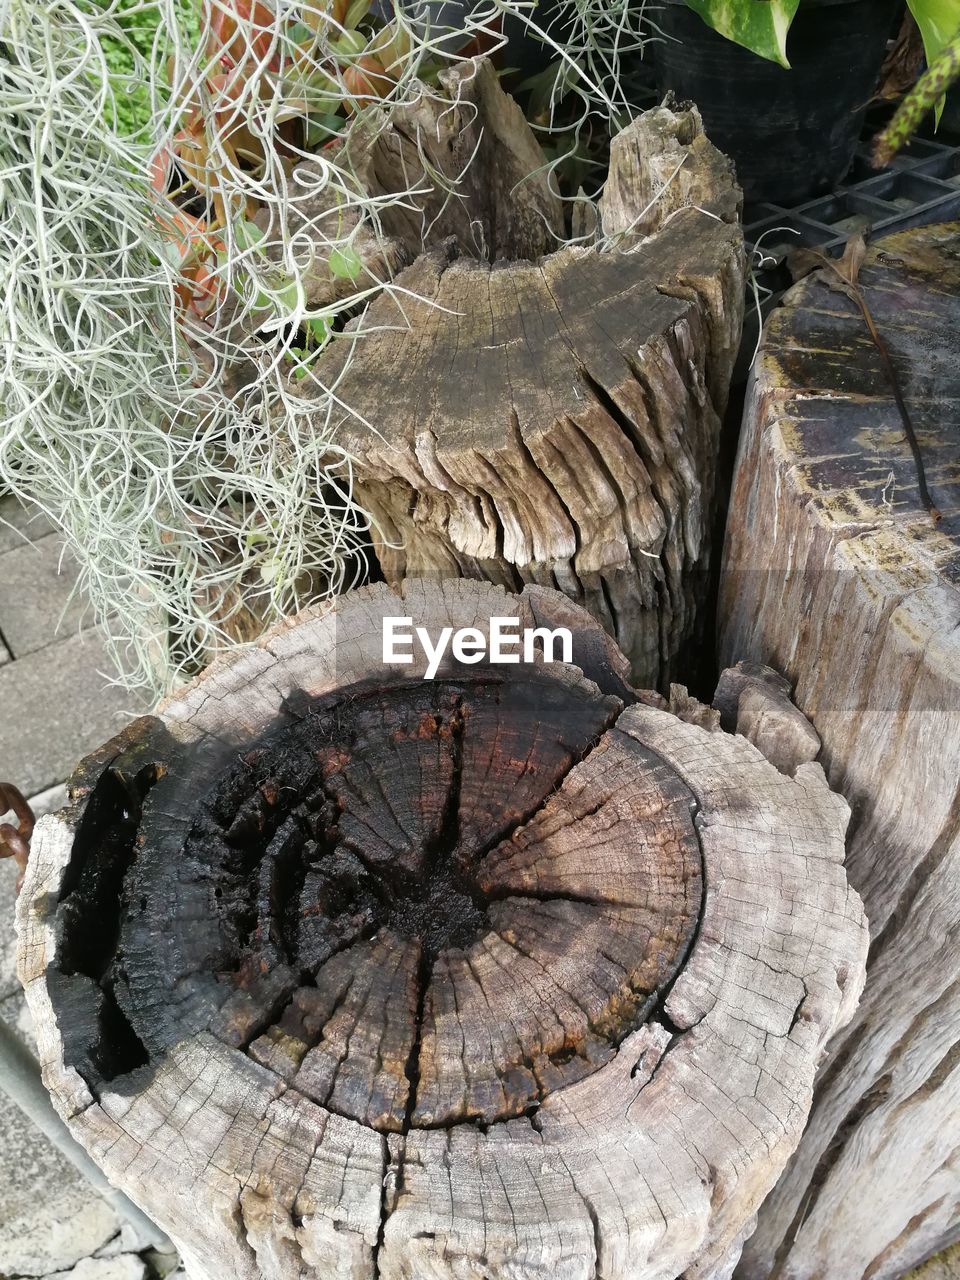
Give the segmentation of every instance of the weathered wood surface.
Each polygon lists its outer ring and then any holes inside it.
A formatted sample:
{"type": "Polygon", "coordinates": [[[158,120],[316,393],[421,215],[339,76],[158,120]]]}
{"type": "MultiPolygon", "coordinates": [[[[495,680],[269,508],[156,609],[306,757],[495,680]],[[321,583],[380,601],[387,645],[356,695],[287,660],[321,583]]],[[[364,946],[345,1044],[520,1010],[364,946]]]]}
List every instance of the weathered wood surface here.
{"type": "MultiPolygon", "coordinates": [[[[361,220],[360,209],[339,207],[330,213],[330,190],[322,162],[306,161],[297,166],[294,179],[303,194],[290,211],[292,235],[298,237],[306,302],[313,308],[329,307],[357,291],[358,279],[332,273],[322,240],[338,243],[349,233],[364,268],[358,284],[372,287],[388,281],[420,254],[425,245],[435,245],[452,236],[478,256],[495,260],[506,256],[535,258],[552,251],[563,236],[563,207],[543,167],[544,156],[517,103],[500,88],[497,73],[487,60],[476,60],[441,73],[439,88],[423,86],[420,98],[376,116],[350,134],[345,153],[337,157],[342,170],[351,174],[358,190],[375,201],[378,233],[361,220]],[[306,195],[316,187],[316,198],[306,195]]],[[[277,211],[266,208],[257,219],[266,232],[277,211]]]]}
{"type": "Polygon", "coordinates": [[[950,225],[905,232],[872,247],[860,277],[878,329],[891,353],[920,442],[932,494],[944,517],[936,526],[919,502],[916,471],[882,362],[856,306],[815,276],[795,289],[768,325],[744,424],[727,537],[721,604],[722,660],[770,662],[794,684],[796,701],[820,735],[827,775],[853,806],[848,873],[864,900],[872,938],[866,994],[854,1021],[833,1048],[820,1076],[810,1127],[785,1177],[764,1209],[739,1274],[788,1280],[840,1277],[893,1278],[956,1237],[960,1218],[960,680],[960,437],[956,423],[960,393],[960,226],[950,225]]]}
{"type": "Polygon", "coordinates": [[[729,1276],[756,1211],[798,1141],[807,1113],[816,1065],[832,1032],[852,1014],[861,986],[866,939],[862,910],[842,868],[847,807],[809,761],[788,778],[744,738],[719,731],[717,715],[674,688],[671,705],[625,686],[626,662],[587,614],[556,593],[532,586],[515,598],[488,584],[459,581],[363,589],[274,632],[257,647],[219,662],[189,689],[88,760],[73,781],[69,808],[39,823],[19,910],[21,976],[37,1026],[46,1081],[74,1133],[112,1177],[172,1235],[194,1280],[600,1280],[721,1280],[729,1276]],[[574,666],[446,666],[428,683],[422,665],[383,667],[382,617],[400,613],[429,628],[486,626],[491,615],[574,630],[574,666]]]}
{"type": "Polygon", "coordinates": [[[936,1256],[910,1273],[906,1280],[960,1280],[960,1246],[956,1246],[936,1256]]]}
{"type": "MultiPolygon", "coordinates": [[[[375,519],[375,549],[389,583],[411,576],[472,577],[517,589],[533,582],[559,589],[598,618],[630,658],[635,684],[667,688],[680,650],[695,634],[702,579],[709,561],[718,434],[742,322],[744,267],[738,196],[731,166],[705,139],[697,110],[648,112],[613,142],[611,175],[599,207],[600,234],[595,247],[563,245],[562,211],[543,177],[520,182],[519,170],[537,170],[537,143],[521,115],[480,64],[476,120],[457,154],[470,153],[471,138],[493,135],[498,145],[476,153],[464,191],[405,216],[388,211],[383,220],[402,240],[405,256],[424,250],[352,330],[329,348],[317,371],[357,415],[341,425],[338,440],[356,459],[356,497],[375,519]]],[[[377,142],[384,156],[403,150],[410,126],[377,142]]],[[[461,114],[428,102],[446,131],[454,131],[461,114]]],[[[448,81],[453,102],[473,83],[466,69],[448,81]]],[[[390,181],[414,161],[388,168],[390,181]]]]}

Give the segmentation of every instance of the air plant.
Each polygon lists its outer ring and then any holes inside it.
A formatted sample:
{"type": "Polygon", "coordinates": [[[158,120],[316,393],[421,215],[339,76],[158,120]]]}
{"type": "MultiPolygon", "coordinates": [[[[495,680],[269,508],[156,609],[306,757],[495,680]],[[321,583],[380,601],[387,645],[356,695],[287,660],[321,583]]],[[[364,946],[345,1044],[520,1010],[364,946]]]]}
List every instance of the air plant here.
{"type": "Polygon", "coordinates": [[[560,0],[566,29],[537,27],[535,0],[482,0],[467,6],[310,0],[293,9],[283,0],[207,0],[198,17],[185,0],[0,0],[0,135],[3,378],[0,393],[0,483],[42,507],[58,526],[81,567],[81,585],[106,625],[128,682],[167,691],[222,647],[252,640],[270,622],[340,590],[363,572],[368,520],[353,500],[351,461],[336,444],[336,428],[352,410],[318,374],[317,356],[349,317],[381,290],[395,290],[379,224],[386,207],[416,198],[416,190],[371,197],[350,165],[348,141],[360,125],[370,136],[385,125],[391,105],[439,92],[440,71],[481,50],[497,51],[505,14],[525,23],[548,43],[563,71],[553,99],[581,102],[580,116],[610,118],[622,107],[600,71],[616,76],[620,26],[609,27],[610,49],[588,33],[604,9],[596,0],[560,0]],[[146,84],[151,128],[122,135],[118,96],[146,84]],[[140,14],[153,36],[147,53],[128,38],[129,22],[140,14]],[[118,47],[133,70],[124,85],[115,76],[118,47]]]}
{"type": "Polygon", "coordinates": [[[251,637],[264,622],[341,588],[358,569],[357,548],[366,524],[350,499],[350,463],[332,441],[334,399],[306,406],[264,363],[252,385],[231,392],[224,382],[225,349],[204,326],[179,322],[183,278],[170,248],[178,229],[159,204],[148,180],[149,151],[108,128],[114,90],[101,37],[123,38],[109,10],[68,0],[4,0],[0,7],[0,142],[3,371],[0,380],[0,480],[49,513],[81,565],[81,584],[110,633],[129,681],[166,689],[224,644],[251,637]]]}

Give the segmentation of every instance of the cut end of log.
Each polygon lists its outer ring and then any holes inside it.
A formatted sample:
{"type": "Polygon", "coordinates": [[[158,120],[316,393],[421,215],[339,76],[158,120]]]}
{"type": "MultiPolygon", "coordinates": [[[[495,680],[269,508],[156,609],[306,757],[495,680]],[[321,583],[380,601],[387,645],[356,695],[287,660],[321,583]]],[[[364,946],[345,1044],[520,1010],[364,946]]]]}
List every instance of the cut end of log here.
{"type": "Polygon", "coordinates": [[[470,682],[442,680],[401,687],[353,686],[297,707],[297,719],[250,745],[201,796],[173,876],[148,798],[167,766],[141,763],[139,743],[114,758],[93,785],[74,847],[75,883],[66,885],[58,911],[62,925],[54,1009],[62,1028],[75,1027],[66,1058],[95,1092],[198,1030],[199,1006],[179,993],[203,991],[207,1028],[319,1105],[387,1132],[473,1120],[489,1124],[536,1109],[550,1091],[584,1077],[610,1059],[623,1037],[637,1028],[679,966],[700,906],[700,850],[692,819],[695,800],[676,774],[627,738],[604,739],[623,704],[585,683],[567,684],[530,675],[507,678],[487,674],[470,682]],[[492,1021],[499,1029],[496,1050],[466,1062],[462,1045],[478,1044],[492,1021]],[[115,943],[118,875],[122,870],[128,916],[115,943]]]}
{"type": "Polygon", "coordinates": [[[719,731],[715,714],[675,691],[676,713],[623,683],[624,662],[596,624],[561,595],[537,587],[514,598],[485,583],[456,581],[363,589],[235,654],[87,761],[73,782],[71,808],[40,823],[20,907],[20,970],[36,1022],[47,1082],[77,1137],[182,1248],[194,1280],[414,1279],[514,1273],[534,1280],[721,1273],[800,1135],[825,1040],[850,1012],[863,975],[863,914],[842,873],[844,813],[821,779],[783,777],[746,740],[719,731]],[[481,627],[506,614],[526,626],[569,627],[575,666],[544,660],[504,668],[446,661],[430,680],[423,660],[386,672],[381,625],[400,611],[428,630],[481,627]]]}
{"type": "MultiPolygon", "coordinates": [[[[960,988],[941,941],[955,936],[960,918],[960,486],[955,405],[960,392],[960,223],[911,228],[870,243],[857,274],[858,301],[838,289],[834,270],[819,270],[794,287],[768,320],[748,397],[731,500],[719,609],[723,659],[772,663],[790,679],[799,709],[815,724],[829,781],[849,798],[853,813],[847,860],[849,878],[863,896],[872,934],[869,978],[857,1016],[832,1049],[800,1148],[761,1212],[739,1272],[745,1279],[819,1280],[821,1276],[895,1277],[955,1237],[960,1191],[951,1156],[960,1146],[956,1064],[960,1058],[960,988]],[[926,500],[932,498],[944,517],[934,524],[926,500]]],[[[726,690],[723,715],[765,752],[791,742],[811,756],[819,744],[809,727],[796,734],[784,719],[785,699],[763,695],[746,661],[726,690]]]]}

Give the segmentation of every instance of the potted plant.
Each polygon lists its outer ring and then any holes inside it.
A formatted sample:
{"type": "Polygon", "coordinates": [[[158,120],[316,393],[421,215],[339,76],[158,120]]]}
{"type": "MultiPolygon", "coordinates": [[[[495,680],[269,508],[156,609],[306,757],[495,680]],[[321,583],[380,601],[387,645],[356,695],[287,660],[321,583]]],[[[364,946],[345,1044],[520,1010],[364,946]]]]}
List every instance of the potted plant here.
{"type": "MultiPolygon", "coordinates": [[[[654,20],[662,38],[652,46],[659,88],[697,102],[713,142],[733,157],[747,199],[790,205],[833,188],[849,168],[893,26],[902,8],[901,0],[663,0],[654,20]]],[[[960,0],[907,0],[923,34],[928,59],[932,60],[960,25],[960,0]]]]}

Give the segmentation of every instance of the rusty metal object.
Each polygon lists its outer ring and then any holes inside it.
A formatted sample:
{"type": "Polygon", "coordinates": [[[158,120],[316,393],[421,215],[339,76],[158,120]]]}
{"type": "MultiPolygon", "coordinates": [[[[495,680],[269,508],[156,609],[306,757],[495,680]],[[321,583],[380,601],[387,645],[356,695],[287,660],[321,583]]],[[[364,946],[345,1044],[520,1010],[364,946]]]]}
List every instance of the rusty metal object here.
{"type": "Polygon", "coordinates": [[[17,826],[7,823],[0,824],[0,858],[13,856],[19,869],[19,873],[16,885],[16,893],[20,892],[28,862],[30,841],[35,824],[34,814],[29,804],[17,787],[9,783],[0,783],[0,815],[12,810],[17,820],[17,826]]]}

